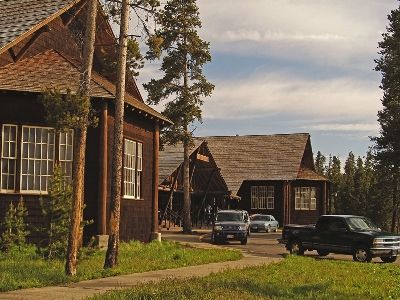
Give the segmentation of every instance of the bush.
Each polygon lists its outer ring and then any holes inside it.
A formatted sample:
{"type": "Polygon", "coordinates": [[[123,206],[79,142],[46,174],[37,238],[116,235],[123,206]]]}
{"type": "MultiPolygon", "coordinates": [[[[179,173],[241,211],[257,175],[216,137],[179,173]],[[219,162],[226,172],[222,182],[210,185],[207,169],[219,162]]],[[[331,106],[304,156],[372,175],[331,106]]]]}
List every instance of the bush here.
{"type": "Polygon", "coordinates": [[[53,176],[49,184],[48,192],[48,196],[40,198],[41,207],[44,219],[43,225],[39,230],[43,238],[39,246],[39,253],[48,259],[60,258],[64,258],[66,253],[70,220],[70,215],[72,207],[72,187],[63,174],[60,166],[56,166],[54,170],[53,176]]]}
{"type": "Polygon", "coordinates": [[[9,252],[12,248],[16,247],[20,250],[26,246],[26,238],[29,233],[25,220],[26,216],[28,215],[27,210],[24,204],[22,196],[20,197],[16,208],[12,202],[11,202],[8,210],[5,217],[3,224],[4,231],[1,235],[0,242],[0,249],[5,252],[9,252]]]}

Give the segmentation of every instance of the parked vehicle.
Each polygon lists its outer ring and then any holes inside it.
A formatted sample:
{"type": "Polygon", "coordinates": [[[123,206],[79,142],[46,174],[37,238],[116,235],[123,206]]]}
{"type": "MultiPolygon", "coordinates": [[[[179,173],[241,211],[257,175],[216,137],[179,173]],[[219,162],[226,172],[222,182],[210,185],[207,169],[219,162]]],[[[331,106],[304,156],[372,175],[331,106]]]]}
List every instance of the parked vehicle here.
{"type": "Polygon", "coordinates": [[[255,232],[264,231],[268,233],[272,231],[277,232],[279,227],[279,224],[277,220],[271,215],[257,214],[250,216],[250,230],[251,232],[255,232]]]}
{"type": "Polygon", "coordinates": [[[320,217],[315,225],[285,225],[282,232],[282,238],[278,241],[285,245],[287,249],[293,254],[304,254],[305,250],[316,250],[320,256],[325,256],[330,253],[351,254],[354,261],[363,262],[370,262],[373,257],[380,257],[382,261],[388,263],[396,261],[397,257],[400,253],[400,235],[387,232],[383,232],[368,219],[362,216],[346,215],[325,215],[320,217]]]}
{"type": "Polygon", "coordinates": [[[217,212],[213,226],[211,239],[212,243],[218,243],[224,241],[231,240],[235,240],[240,241],[242,245],[248,244],[247,243],[249,232],[249,216],[247,211],[241,210],[221,210],[217,212]]]}

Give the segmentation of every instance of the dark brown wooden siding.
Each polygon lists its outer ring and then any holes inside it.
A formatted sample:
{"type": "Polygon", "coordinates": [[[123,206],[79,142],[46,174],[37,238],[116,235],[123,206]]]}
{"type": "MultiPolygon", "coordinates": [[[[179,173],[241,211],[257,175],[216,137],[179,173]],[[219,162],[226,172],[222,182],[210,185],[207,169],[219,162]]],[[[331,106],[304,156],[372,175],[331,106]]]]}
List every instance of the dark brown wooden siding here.
{"type": "Polygon", "coordinates": [[[254,214],[258,213],[263,214],[270,214],[274,216],[279,223],[279,224],[283,224],[283,185],[281,181],[245,181],[239,190],[238,195],[242,198],[239,202],[239,207],[249,212],[249,214],[254,214]],[[274,186],[274,209],[251,209],[251,186],[274,186]]]}
{"type": "MultiPolygon", "coordinates": [[[[283,205],[284,201],[283,196],[283,181],[244,181],[241,187],[238,194],[241,198],[239,205],[240,208],[246,210],[251,214],[260,213],[273,215],[278,221],[280,225],[284,225],[284,212],[283,205]],[[274,209],[251,209],[251,186],[274,186],[274,209]]],[[[323,209],[323,204],[324,198],[323,194],[324,182],[318,181],[301,180],[291,181],[290,204],[290,223],[299,224],[310,224],[315,223],[319,216],[325,213],[323,209]],[[317,187],[317,210],[295,210],[295,187],[317,187]]]]}
{"type": "MultiPolygon", "coordinates": [[[[150,240],[151,230],[153,175],[153,133],[154,127],[153,123],[147,120],[140,115],[134,112],[126,113],[126,121],[124,124],[124,137],[136,141],[144,143],[143,144],[142,199],[138,200],[128,199],[122,199],[121,204],[121,217],[120,236],[122,240],[126,240],[135,239],[146,242],[150,240]]],[[[111,163],[113,139],[114,138],[113,123],[114,122],[112,109],[109,110],[108,127],[108,180],[109,184],[108,195],[108,204],[111,196],[110,182],[111,178],[112,167],[111,163]]]]}
{"type": "MultiPolygon", "coordinates": [[[[121,207],[121,240],[137,239],[144,242],[149,241],[151,232],[153,177],[153,122],[134,112],[127,112],[126,122],[124,124],[124,137],[143,143],[143,161],[142,200],[122,200],[121,207]]],[[[21,125],[46,126],[43,108],[35,93],[12,93],[0,92],[0,126],[5,123],[21,125]]],[[[97,233],[99,165],[99,128],[89,128],[87,140],[85,179],[85,202],[86,206],[84,214],[86,220],[93,220],[93,224],[89,225],[85,228],[85,240],[87,241],[97,233]]],[[[39,195],[23,195],[28,211],[28,217],[27,222],[33,224],[40,224],[41,212],[39,202],[39,195]]],[[[111,110],[108,121],[108,204],[110,199],[111,165],[113,137],[113,119],[111,110]]],[[[3,219],[11,201],[18,201],[20,194],[0,194],[0,220],[3,219]]],[[[97,108],[96,99],[93,106],[97,108]]]]}
{"type": "Polygon", "coordinates": [[[298,180],[291,183],[292,188],[291,191],[291,216],[290,223],[299,224],[315,224],[320,215],[324,214],[323,207],[323,187],[324,183],[317,181],[298,180]],[[295,210],[295,187],[316,187],[317,191],[317,197],[316,210],[295,210]]]}
{"type": "MultiPolygon", "coordinates": [[[[33,94],[11,93],[0,92],[0,141],[2,140],[2,133],[1,128],[3,124],[8,124],[40,126],[46,126],[46,125],[43,115],[43,110],[41,105],[37,98],[37,96],[33,94]]],[[[23,194],[22,197],[28,212],[26,222],[36,228],[42,223],[41,220],[42,214],[39,202],[40,196],[23,194]]],[[[11,202],[16,206],[21,196],[19,193],[0,193],[0,222],[2,222],[11,202]]],[[[32,229],[29,237],[30,241],[38,242],[38,237],[32,229]]],[[[0,142],[0,154],[2,145],[0,142]]]]}

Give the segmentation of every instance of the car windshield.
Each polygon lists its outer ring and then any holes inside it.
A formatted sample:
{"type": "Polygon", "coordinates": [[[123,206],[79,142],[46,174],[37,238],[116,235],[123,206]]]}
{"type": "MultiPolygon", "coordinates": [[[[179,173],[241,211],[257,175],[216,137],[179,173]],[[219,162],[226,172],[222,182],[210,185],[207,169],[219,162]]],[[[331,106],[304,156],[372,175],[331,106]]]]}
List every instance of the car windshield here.
{"type": "Polygon", "coordinates": [[[349,226],[352,230],[376,230],[378,229],[376,225],[373,222],[366,218],[362,217],[351,217],[347,219],[347,222],[349,226]]]}
{"type": "Polygon", "coordinates": [[[216,221],[222,222],[229,221],[243,221],[242,215],[241,213],[223,212],[219,212],[216,217],[216,221]]]}
{"type": "Polygon", "coordinates": [[[257,215],[253,217],[252,220],[255,221],[270,221],[270,217],[269,216],[257,215]]]}

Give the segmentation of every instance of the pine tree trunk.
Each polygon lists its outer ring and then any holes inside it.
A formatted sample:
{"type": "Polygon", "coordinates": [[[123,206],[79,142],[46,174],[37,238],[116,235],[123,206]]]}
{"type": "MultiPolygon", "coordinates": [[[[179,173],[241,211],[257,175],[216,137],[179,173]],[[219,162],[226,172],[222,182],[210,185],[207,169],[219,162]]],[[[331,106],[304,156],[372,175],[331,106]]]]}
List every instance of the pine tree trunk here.
{"type": "Polygon", "coordinates": [[[121,10],[121,19],[119,43],[118,56],[118,70],[117,87],[115,109],[114,132],[113,154],[112,167],[112,178],[110,212],[109,227],[109,238],[107,251],[104,264],[104,268],[112,268],[118,264],[119,233],[120,223],[120,213],[121,191],[122,176],[123,132],[124,106],[125,85],[127,53],[127,37],[129,25],[129,0],[123,0],[121,10]]]}
{"type": "MultiPolygon", "coordinates": [[[[190,172],[189,153],[190,139],[190,135],[188,131],[188,121],[185,120],[184,129],[185,136],[183,144],[184,150],[183,173],[183,209],[184,213],[183,232],[186,233],[192,233],[191,214],[191,209],[190,186],[190,172]]],[[[188,80],[188,72],[187,59],[187,55],[185,55],[184,72],[184,89],[185,97],[187,97],[189,93],[188,80]]],[[[184,44],[188,43],[187,42],[186,35],[184,38],[184,44]]]]}
{"type": "MultiPolygon", "coordinates": [[[[183,227],[183,232],[186,233],[191,233],[192,231],[191,220],[191,202],[190,193],[189,166],[190,166],[189,161],[189,146],[190,144],[187,137],[184,141],[184,150],[183,173],[183,191],[184,189],[183,198],[184,196],[183,203],[184,218],[183,227]]],[[[187,133],[187,129],[186,127],[186,131],[187,133]]]]}
{"type": "Polygon", "coordinates": [[[392,213],[391,228],[391,232],[397,232],[398,230],[398,212],[399,208],[398,197],[398,176],[399,172],[397,170],[394,172],[393,179],[393,186],[392,205],[392,213]]]}
{"type": "MultiPolygon", "coordinates": [[[[75,133],[73,169],[73,194],[70,230],[69,231],[67,252],[66,256],[65,273],[70,276],[76,276],[77,258],[78,249],[81,244],[81,225],[83,213],[84,191],[84,178],[85,158],[87,131],[88,117],[89,111],[87,111],[86,117],[82,121],[80,128],[75,129],[75,133]]],[[[97,0],[90,0],[87,5],[88,6],[84,46],[83,63],[81,74],[79,95],[85,98],[85,101],[90,102],[90,84],[94,50],[95,36],[97,9],[97,0]]]]}

